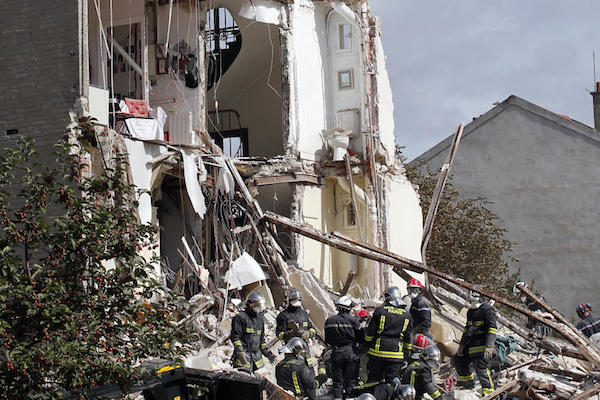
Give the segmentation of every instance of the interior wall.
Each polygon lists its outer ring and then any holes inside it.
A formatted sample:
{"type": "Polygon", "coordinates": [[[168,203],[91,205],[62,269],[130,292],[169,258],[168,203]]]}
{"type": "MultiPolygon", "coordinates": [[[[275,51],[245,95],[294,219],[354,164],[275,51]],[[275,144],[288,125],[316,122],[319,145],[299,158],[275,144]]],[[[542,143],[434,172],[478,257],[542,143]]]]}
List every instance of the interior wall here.
{"type": "MultiPolygon", "coordinates": [[[[304,222],[323,232],[337,231],[346,236],[355,240],[360,240],[360,235],[356,225],[350,225],[348,218],[348,209],[352,208],[351,195],[340,186],[335,178],[325,179],[325,187],[304,186],[302,202],[302,215],[304,222]]],[[[355,295],[362,296],[359,286],[365,286],[370,263],[354,255],[338,250],[309,238],[303,237],[301,242],[303,247],[303,255],[302,264],[305,269],[311,270],[326,284],[336,290],[340,290],[350,270],[355,269],[357,273],[355,280],[356,286],[350,292],[355,295]]],[[[367,230],[366,222],[366,208],[364,204],[358,203],[359,217],[362,224],[363,233],[367,230]]]]}
{"type": "Polygon", "coordinates": [[[394,132],[395,128],[394,115],[394,107],[392,91],[386,66],[386,60],[383,48],[383,44],[380,36],[378,35],[375,40],[376,50],[376,68],[378,117],[379,131],[379,137],[386,150],[389,161],[395,160],[395,136],[394,132]]]}
{"type": "MultiPolygon", "coordinates": [[[[206,99],[208,111],[233,109],[239,112],[242,128],[248,128],[249,146],[249,155],[254,156],[272,157],[283,153],[280,45],[279,34],[279,26],[248,20],[238,15],[241,2],[231,0],[215,1],[215,7],[226,7],[234,18],[242,33],[242,46],[239,54],[231,66],[207,94],[206,99]]],[[[206,126],[211,130],[211,125],[209,121],[206,126]]]]}

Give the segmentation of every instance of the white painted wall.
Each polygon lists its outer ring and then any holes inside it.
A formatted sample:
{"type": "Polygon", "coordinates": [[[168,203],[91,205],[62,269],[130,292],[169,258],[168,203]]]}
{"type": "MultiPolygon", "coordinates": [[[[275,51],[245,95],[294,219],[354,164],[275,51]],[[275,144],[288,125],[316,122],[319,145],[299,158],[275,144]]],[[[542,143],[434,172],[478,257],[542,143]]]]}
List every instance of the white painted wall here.
{"type": "Polygon", "coordinates": [[[394,107],[391,87],[386,66],[386,58],[383,49],[382,38],[378,35],[375,42],[376,48],[376,69],[377,91],[378,116],[379,130],[379,136],[382,143],[386,150],[389,162],[395,159],[395,137],[394,132],[395,126],[393,113],[394,107]]]}
{"type": "Polygon", "coordinates": [[[326,62],[323,57],[323,47],[326,48],[325,27],[325,16],[323,8],[316,5],[311,1],[304,0],[294,2],[291,16],[292,38],[292,51],[294,52],[295,68],[294,84],[297,89],[295,99],[291,99],[291,103],[297,108],[297,145],[301,158],[312,160],[319,158],[324,147],[321,137],[321,131],[327,128],[326,116],[327,98],[324,73],[326,62]]]}
{"type": "MultiPolygon", "coordinates": [[[[422,261],[420,252],[421,240],[423,232],[423,221],[421,209],[418,196],[415,190],[409,181],[402,177],[392,176],[385,176],[384,181],[386,219],[388,238],[388,249],[393,252],[407,258],[420,262],[422,261]]],[[[392,284],[398,286],[404,294],[406,291],[406,283],[397,275],[392,272],[392,284]]],[[[423,274],[407,271],[413,276],[423,281],[423,274]]]]}

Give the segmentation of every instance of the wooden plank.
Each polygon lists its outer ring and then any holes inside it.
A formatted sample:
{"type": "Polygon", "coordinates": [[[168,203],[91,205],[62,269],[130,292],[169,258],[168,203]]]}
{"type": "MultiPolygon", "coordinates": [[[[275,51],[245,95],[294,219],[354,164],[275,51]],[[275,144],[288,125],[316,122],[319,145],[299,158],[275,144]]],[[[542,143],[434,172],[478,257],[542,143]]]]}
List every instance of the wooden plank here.
{"type": "MultiPolygon", "coordinates": [[[[596,353],[597,358],[600,360],[600,353],[597,352],[597,347],[579,330],[568,320],[564,316],[549,305],[532,291],[527,287],[523,285],[519,285],[517,288],[531,300],[551,314],[555,319],[566,325],[579,340],[579,348],[584,347],[589,352],[596,353]]],[[[600,366],[600,364],[595,363],[596,367],[600,366]]]]}
{"type": "Polygon", "coordinates": [[[510,381],[493,392],[481,398],[480,400],[490,400],[496,397],[501,394],[506,392],[512,389],[520,384],[519,381],[510,381]]]}
{"type": "Polygon", "coordinates": [[[600,393],[600,384],[598,384],[588,389],[582,393],[573,398],[572,400],[584,400],[589,398],[589,397],[594,395],[600,393]]]}
{"type": "Polygon", "coordinates": [[[421,256],[424,263],[426,262],[426,249],[432,232],[434,220],[437,213],[438,208],[442,193],[448,178],[450,169],[454,160],[462,135],[464,128],[464,123],[461,123],[456,129],[450,151],[441,169],[437,184],[434,190],[424,225],[421,247],[421,256]]]}
{"type": "Polygon", "coordinates": [[[525,308],[509,301],[493,293],[421,263],[395,254],[383,249],[372,250],[363,246],[358,246],[348,241],[332,235],[321,232],[311,226],[295,222],[290,219],[267,211],[262,220],[272,224],[284,227],[302,235],[329,245],[343,251],[386,264],[392,265],[396,272],[407,269],[419,272],[427,272],[434,276],[444,279],[466,289],[474,291],[531,318],[553,328],[570,342],[577,346],[587,360],[596,365],[600,365],[600,358],[595,351],[587,351],[590,349],[582,348],[581,343],[576,336],[565,330],[561,325],[545,319],[525,308]]]}
{"type": "Polygon", "coordinates": [[[297,174],[288,174],[269,176],[259,176],[252,179],[253,183],[257,186],[262,186],[278,184],[289,183],[299,183],[317,185],[322,185],[322,179],[315,175],[305,174],[299,173],[297,174]]]}

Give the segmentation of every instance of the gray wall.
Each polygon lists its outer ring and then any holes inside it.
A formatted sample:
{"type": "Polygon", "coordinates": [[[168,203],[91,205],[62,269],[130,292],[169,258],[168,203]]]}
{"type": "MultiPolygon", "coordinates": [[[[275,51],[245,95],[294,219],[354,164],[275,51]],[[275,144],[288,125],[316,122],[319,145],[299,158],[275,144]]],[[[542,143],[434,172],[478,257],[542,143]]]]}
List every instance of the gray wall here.
{"type": "MultiPolygon", "coordinates": [[[[575,317],[574,306],[589,301],[600,311],[600,273],[598,266],[600,259],[600,214],[599,210],[600,190],[600,142],[567,128],[575,122],[557,123],[520,107],[509,105],[505,110],[468,132],[461,143],[452,171],[454,183],[464,197],[483,196],[495,203],[491,207],[508,231],[507,238],[516,243],[514,255],[521,261],[512,268],[520,269],[524,282],[535,280],[535,287],[542,291],[550,303],[570,317],[575,317]]],[[[428,164],[436,169],[444,162],[448,149],[439,151],[428,164]]]]}
{"type": "Polygon", "coordinates": [[[24,0],[2,0],[0,7],[0,148],[12,146],[17,137],[23,135],[34,136],[39,145],[50,149],[47,153],[50,157],[52,144],[65,133],[65,128],[68,123],[68,111],[72,108],[79,91],[78,6],[79,0],[50,0],[46,1],[24,0]],[[6,130],[15,128],[19,130],[19,135],[7,137],[6,130]]]}

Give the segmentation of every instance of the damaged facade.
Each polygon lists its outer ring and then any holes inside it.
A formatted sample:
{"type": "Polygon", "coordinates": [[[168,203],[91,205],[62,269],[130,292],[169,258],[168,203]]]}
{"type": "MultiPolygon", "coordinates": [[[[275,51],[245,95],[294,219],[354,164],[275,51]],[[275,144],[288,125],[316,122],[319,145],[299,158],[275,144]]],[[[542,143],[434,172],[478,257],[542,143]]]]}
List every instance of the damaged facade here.
{"type": "MultiPolygon", "coordinates": [[[[132,0],[127,3],[104,0],[81,0],[38,22],[21,23],[36,7],[16,10],[3,6],[8,29],[2,33],[4,42],[24,59],[6,73],[4,82],[23,81],[26,69],[48,68],[49,84],[7,90],[8,100],[0,113],[5,142],[23,135],[34,135],[42,146],[49,146],[65,132],[63,127],[83,114],[97,119],[100,147],[91,152],[92,169],[99,170],[110,156],[114,132],[124,133],[134,185],[150,192],[140,196],[140,220],[161,225],[159,243],[162,262],[167,266],[166,279],[172,283],[191,251],[198,263],[210,264],[223,255],[206,239],[215,234],[210,225],[224,217],[203,193],[209,187],[221,190],[228,184],[211,179],[211,168],[224,169],[223,158],[216,160],[202,137],[208,134],[233,162],[261,207],[326,231],[336,231],[350,238],[386,248],[411,259],[419,261],[422,221],[418,198],[395,156],[393,106],[377,18],[371,15],[366,1],[204,1],[132,0]],[[45,53],[29,54],[17,43],[48,41],[53,63],[46,64],[45,53]],[[199,166],[201,181],[209,168],[208,180],[195,183],[193,166],[199,166]],[[35,99],[47,99],[40,109],[24,110],[35,99]],[[124,104],[124,98],[140,100],[124,104]],[[180,237],[186,237],[188,250],[180,237]]],[[[382,289],[398,279],[381,264],[364,260],[283,230],[275,234],[287,261],[309,271],[334,290],[341,290],[350,273],[356,274],[349,291],[358,296],[377,297],[382,289]]],[[[237,257],[245,249],[235,249],[237,257]]]]}

